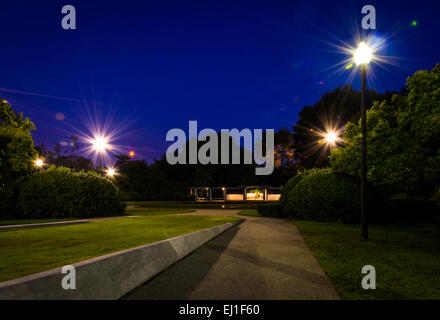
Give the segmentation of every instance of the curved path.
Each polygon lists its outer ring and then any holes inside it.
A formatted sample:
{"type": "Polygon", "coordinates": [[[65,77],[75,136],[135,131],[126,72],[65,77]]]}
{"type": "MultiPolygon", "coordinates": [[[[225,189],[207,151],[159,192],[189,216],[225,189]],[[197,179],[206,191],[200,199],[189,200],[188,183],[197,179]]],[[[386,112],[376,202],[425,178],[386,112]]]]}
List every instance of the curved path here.
{"type": "MultiPolygon", "coordinates": [[[[124,298],[133,299],[247,299],[251,300],[274,299],[339,299],[338,294],[310,250],[306,245],[294,224],[282,219],[239,216],[246,220],[231,228],[174,265],[130,293],[124,298]]],[[[189,214],[206,215],[236,215],[239,210],[211,210],[203,209],[189,214]]]]}

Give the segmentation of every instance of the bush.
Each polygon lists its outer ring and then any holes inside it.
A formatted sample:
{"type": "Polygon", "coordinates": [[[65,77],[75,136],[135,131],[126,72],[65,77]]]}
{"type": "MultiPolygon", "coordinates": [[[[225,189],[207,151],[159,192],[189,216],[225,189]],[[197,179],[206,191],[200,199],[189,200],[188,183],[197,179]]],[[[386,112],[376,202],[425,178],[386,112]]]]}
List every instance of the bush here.
{"type": "Polygon", "coordinates": [[[13,188],[8,188],[1,186],[0,187],[0,220],[5,220],[14,219],[18,216],[17,212],[19,212],[16,207],[17,200],[16,198],[17,194],[13,188]]]}
{"type": "Polygon", "coordinates": [[[338,221],[354,223],[359,221],[360,199],[359,185],[348,178],[338,175],[332,172],[329,167],[324,169],[315,169],[307,170],[301,173],[291,182],[294,186],[283,196],[287,197],[283,201],[283,211],[297,218],[301,219],[321,221],[338,221]]]}
{"type": "Polygon", "coordinates": [[[257,210],[262,216],[267,217],[280,218],[287,217],[287,216],[283,211],[280,203],[268,203],[266,204],[261,204],[257,206],[257,210]]]}
{"type": "Polygon", "coordinates": [[[433,200],[436,201],[437,205],[440,206],[440,187],[439,187],[434,195],[433,200]]]}
{"type": "Polygon", "coordinates": [[[24,216],[30,218],[61,218],[72,217],[77,218],[90,217],[121,215],[126,207],[120,203],[119,192],[115,185],[108,179],[103,177],[92,171],[85,171],[75,172],[68,168],[52,166],[46,170],[39,172],[32,176],[25,184],[20,193],[20,205],[23,211],[24,216]]]}
{"type": "Polygon", "coordinates": [[[22,180],[35,171],[33,161],[37,155],[32,138],[31,133],[22,128],[18,128],[13,126],[4,126],[4,120],[2,117],[1,102],[0,105],[0,219],[4,219],[19,218],[20,212],[17,207],[18,195],[17,191],[22,180]]]}
{"type": "Polygon", "coordinates": [[[286,184],[286,185],[281,187],[281,194],[280,203],[283,211],[285,215],[291,216],[295,216],[294,211],[292,206],[289,202],[289,198],[288,195],[291,191],[303,178],[306,175],[311,171],[309,170],[303,170],[305,171],[298,172],[296,176],[292,177],[286,184]]]}
{"type": "MultiPolygon", "coordinates": [[[[383,216],[387,218],[384,222],[401,223],[434,223],[436,219],[440,214],[439,208],[435,201],[426,199],[421,199],[409,198],[407,199],[395,199],[387,200],[385,204],[384,208],[386,212],[383,216]]],[[[381,219],[380,223],[381,221],[385,219],[381,219]]]]}
{"type": "Polygon", "coordinates": [[[23,219],[23,214],[21,208],[19,204],[19,193],[23,186],[26,181],[26,178],[21,178],[15,182],[12,186],[0,186],[0,220],[8,220],[23,219]]]}

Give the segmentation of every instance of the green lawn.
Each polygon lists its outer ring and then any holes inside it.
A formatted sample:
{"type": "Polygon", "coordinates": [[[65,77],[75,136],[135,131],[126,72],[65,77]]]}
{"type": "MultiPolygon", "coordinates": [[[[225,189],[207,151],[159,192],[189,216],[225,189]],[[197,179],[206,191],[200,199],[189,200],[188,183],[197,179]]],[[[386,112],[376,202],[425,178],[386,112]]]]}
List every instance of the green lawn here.
{"type": "MultiPolygon", "coordinates": [[[[181,213],[190,213],[195,211],[195,209],[177,208],[165,208],[135,207],[131,207],[126,209],[125,214],[128,215],[138,215],[142,216],[159,215],[181,213]]],[[[66,218],[62,219],[34,219],[12,220],[0,220],[0,226],[12,225],[31,224],[42,223],[57,222],[66,221],[81,220],[78,218],[66,218]]],[[[82,219],[87,219],[86,217],[82,219]]]]}
{"type": "Polygon", "coordinates": [[[360,240],[360,230],[359,226],[314,222],[294,221],[307,243],[337,289],[343,299],[440,299],[440,241],[438,228],[429,227],[370,226],[369,241],[360,240]],[[361,270],[364,265],[373,265],[376,270],[376,290],[364,290],[361,286],[362,275],[361,270]]]}
{"type": "Polygon", "coordinates": [[[261,214],[256,211],[258,210],[243,210],[238,212],[239,215],[250,216],[261,217],[261,214]]]}
{"type": "Polygon", "coordinates": [[[139,207],[130,207],[126,209],[125,214],[132,215],[146,215],[144,216],[155,215],[173,214],[182,213],[190,213],[196,211],[195,209],[177,208],[159,208],[139,207]]]}
{"type": "Polygon", "coordinates": [[[141,245],[158,241],[191,232],[238,220],[238,218],[217,216],[198,216],[162,215],[160,216],[131,217],[91,222],[86,224],[45,228],[16,230],[0,232],[0,282],[16,278],[95,257],[141,245]]]}

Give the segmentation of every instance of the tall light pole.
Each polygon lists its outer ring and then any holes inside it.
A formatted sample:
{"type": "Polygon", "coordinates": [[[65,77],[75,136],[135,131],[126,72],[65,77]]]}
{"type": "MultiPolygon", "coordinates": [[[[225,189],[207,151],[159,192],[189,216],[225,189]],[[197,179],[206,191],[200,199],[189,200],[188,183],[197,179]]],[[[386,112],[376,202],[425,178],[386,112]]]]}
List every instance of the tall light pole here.
{"type": "Polygon", "coordinates": [[[367,148],[366,111],[365,101],[366,79],[366,73],[368,64],[372,58],[372,51],[365,42],[360,42],[358,48],[354,52],[353,57],[356,64],[360,67],[361,75],[361,133],[362,137],[361,144],[361,236],[364,240],[368,240],[368,224],[367,201],[367,148]]]}

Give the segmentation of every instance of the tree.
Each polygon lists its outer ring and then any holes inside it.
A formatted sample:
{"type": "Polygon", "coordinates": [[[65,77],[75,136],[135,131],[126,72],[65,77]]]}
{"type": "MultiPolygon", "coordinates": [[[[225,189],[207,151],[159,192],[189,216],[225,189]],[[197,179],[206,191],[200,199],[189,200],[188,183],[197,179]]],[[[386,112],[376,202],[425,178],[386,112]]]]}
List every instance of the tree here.
{"type": "Polygon", "coordinates": [[[77,171],[83,170],[88,171],[95,171],[94,165],[92,160],[75,154],[79,147],[77,140],[78,140],[78,137],[72,134],[71,139],[70,148],[62,150],[62,148],[59,143],[55,145],[53,151],[47,150],[46,146],[42,144],[36,147],[37,150],[40,156],[44,157],[47,165],[54,165],[58,167],[65,167],[73,169],[77,171]]]}
{"type": "MultiPolygon", "coordinates": [[[[433,191],[435,187],[440,185],[440,63],[431,70],[418,71],[407,79],[406,88],[407,95],[393,95],[392,99],[374,103],[373,107],[367,111],[367,139],[368,161],[368,176],[369,182],[376,186],[385,193],[389,195],[400,192],[404,192],[408,195],[415,194],[425,194],[433,191]]],[[[345,145],[333,150],[330,159],[330,164],[335,171],[352,175],[359,175],[360,169],[360,149],[361,135],[359,122],[351,122],[346,125],[344,136],[345,145]]]]}
{"type": "Polygon", "coordinates": [[[288,128],[283,127],[275,133],[275,144],[274,157],[275,167],[281,171],[282,175],[286,176],[287,180],[296,174],[301,168],[300,162],[296,155],[296,152],[293,133],[287,129],[288,128]]]}
{"type": "MultiPolygon", "coordinates": [[[[299,119],[297,123],[293,128],[294,132],[293,137],[298,158],[301,160],[301,165],[307,168],[318,167],[324,167],[328,165],[329,148],[322,148],[318,141],[322,139],[319,133],[324,133],[330,130],[340,130],[349,121],[357,121],[360,117],[360,92],[353,90],[351,86],[345,85],[325,94],[312,106],[306,106],[299,112],[299,119]]],[[[367,90],[366,106],[371,106],[374,101],[391,98],[392,93],[388,92],[383,95],[373,90],[367,90]]]]}
{"type": "Polygon", "coordinates": [[[94,165],[92,160],[81,156],[73,155],[69,155],[65,156],[59,155],[58,157],[50,159],[47,164],[52,164],[58,167],[65,167],[73,169],[78,171],[82,170],[89,171],[94,171],[94,165]]]}
{"type": "Polygon", "coordinates": [[[128,157],[124,155],[117,156],[118,160],[115,166],[118,172],[115,182],[121,191],[121,194],[124,199],[137,200],[152,200],[152,195],[154,194],[153,185],[155,182],[152,178],[151,171],[152,171],[145,160],[132,160],[128,157]]]}
{"type": "Polygon", "coordinates": [[[35,125],[28,118],[24,118],[22,113],[16,113],[11,107],[11,105],[4,100],[0,100],[0,200],[0,211],[8,213],[10,215],[16,214],[15,202],[16,188],[20,180],[34,171],[33,161],[35,160],[37,154],[31,134],[31,130],[35,130],[35,125]]]}
{"type": "MultiPolygon", "coordinates": [[[[299,167],[298,162],[295,158],[292,140],[292,132],[284,128],[275,133],[275,142],[276,146],[275,155],[276,168],[271,176],[255,176],[256,163],[246,164],[232,164],[232,144],[240,144],[229,136],[229,164],[221,164],[221,144],[218,145],[218,164],[189,164],[189,153],[186,154],[186,164],[178,164],[172,165],[167,162],[165,155],[150,165],[143,160],[133,160],[123,155],[117,156],[118,160],[116,167],[119,173],[116,178],[116,182],[121,191],[123,198],[133,200],[190,200],[189,193],[189,187],[210,187],[256,185],[268,185],[279,186],[284,183],[298,171],[299,167]]],[[[243,159],[248,150],[239,145],[240,158],[243,159]]],[[[206,142],[197,141],[197,151],[206,142]]],[[[263,150],[265,150],[265,142],[263,138],[263,150]]],[[[188,151],[189,141],[185,142],[188,151]]]]}

